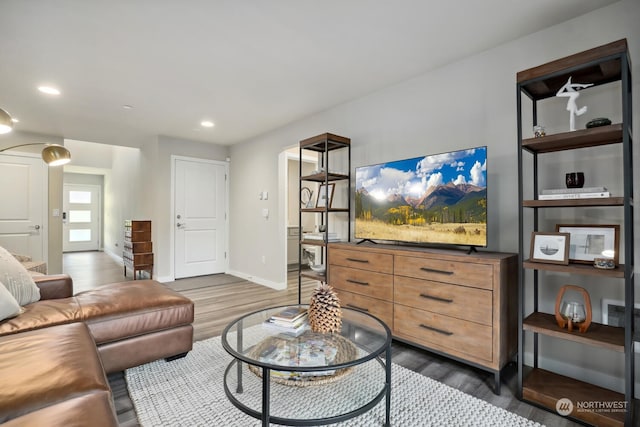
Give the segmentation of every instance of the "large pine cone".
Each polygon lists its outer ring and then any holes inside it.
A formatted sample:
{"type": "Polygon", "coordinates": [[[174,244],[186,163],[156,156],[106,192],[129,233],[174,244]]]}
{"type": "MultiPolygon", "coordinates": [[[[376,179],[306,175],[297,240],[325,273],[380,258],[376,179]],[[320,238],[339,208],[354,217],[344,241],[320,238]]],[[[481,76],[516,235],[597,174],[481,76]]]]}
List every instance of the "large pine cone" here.
{"type": "Polygon", "coordinates": [[[310,306],[308,312],[308,321],[312,331],[322,333],[340,333],[342,325],[342,315],[339,298],[331,286],[326,283],[321,283],[313,292],[310,301],[310,306]]]}

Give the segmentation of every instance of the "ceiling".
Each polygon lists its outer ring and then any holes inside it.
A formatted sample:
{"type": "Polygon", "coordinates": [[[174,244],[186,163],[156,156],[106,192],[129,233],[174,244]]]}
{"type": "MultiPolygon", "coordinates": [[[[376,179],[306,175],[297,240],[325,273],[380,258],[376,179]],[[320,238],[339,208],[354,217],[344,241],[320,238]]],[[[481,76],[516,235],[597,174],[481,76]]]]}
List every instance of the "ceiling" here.
{"type": "Polygon", "coordinates": [[[483,0],[434,1],[416,0],[379,1],[374,0],[4,0],[0,1],[0,106],[19,120],[14,129],[79,140],[136,147],[161,135],[227,145],[241,142],[297,120],[469,56],[615,2],[611,0],[483,0]],[[59,96],[43,95],[36,88],[44,84],[56,86],[63,92],[59,96]],[[199,126],[203,118],[215,122],[213,129],[199,126]]]}

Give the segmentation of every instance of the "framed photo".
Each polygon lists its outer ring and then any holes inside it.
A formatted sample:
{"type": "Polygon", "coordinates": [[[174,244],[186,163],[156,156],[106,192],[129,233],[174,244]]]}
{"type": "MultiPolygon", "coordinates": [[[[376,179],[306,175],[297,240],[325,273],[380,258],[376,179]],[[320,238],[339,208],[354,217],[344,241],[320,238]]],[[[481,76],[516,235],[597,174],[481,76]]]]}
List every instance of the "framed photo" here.
{"type": "Polygon", "coordinates": [[[568,257],[569,253],[569,244],[570,234],[558,232],[533,232],[531,238],[530,261],[567,265],[569,261],[568,257]]]}
{"type": "Polygon", "coordinates": [[[620,225],[589,225],[567,224],[557,224],[556,231],[570,234],[570,240],[569,261],[577,263],[593,264],[595,258],[612,258],[617,266],[619,262],[619,239],[620,225]]]}
{"type": "MultiPolygon", "coordinates": [[[[605,325],[620,327],[624,327],[625,301],[603,298],[601,303],[602,307],[602,324],[605,325]]],[[[640,333],[640,303],[634,303],[634,313],[633,317],[634,327],[634,350],[636,353],[640,353],[640,333]]]]}
{"type": "Polygon", "coordinates": [[[321,184],[319,188],[318,196],[316,202],[316,207],[318,208],[331,207],[334,191],[335,183],[328,184],[321,184]]]}

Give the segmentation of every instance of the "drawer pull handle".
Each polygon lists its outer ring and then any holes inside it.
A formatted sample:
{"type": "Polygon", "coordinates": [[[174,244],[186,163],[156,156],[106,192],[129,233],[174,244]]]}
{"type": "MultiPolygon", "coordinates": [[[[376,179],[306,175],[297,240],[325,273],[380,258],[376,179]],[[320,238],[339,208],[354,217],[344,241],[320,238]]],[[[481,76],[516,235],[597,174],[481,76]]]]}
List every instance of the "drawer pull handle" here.
{"type": "Polygon", "coordinates": [[[434,300],[436,301],[448,303],[452,303],[453,301],[453,299],[449,299],[435,296],[430,295],[421,293],[420,296],[421,297],[428,299],[434,300]]]}
{"type": "Polygon", "coordinates": [[[423,271],[433,273],[448,275],[451,275],[455,273],[452,271],[448,271],[435,269],[424,267],[419,268],[423,271]]]}
{"type": "Polygon", "coordinates": [[[351,304],[347,304],[347,307],[353,308],[361,311],[368,312],[369,312],[369,310],[365,308],[359,307],[351,304]]]}
{"type": "Polygon", "coordinates": [[[453,332],[451,332],[440,329],[426,325],[422,324],[420,324],[420,327],[444,335],[449,336],[453,335],[453,332]]]}
{"type": "Polygon", "coordinates": [[[352,258],[346,258],[347,261],[362,263],[369,263],[369,260],[365,260],[352,258]]]}
{"type": "Polygon", "coordinates": [[[346,281],[350,283],[351,283],[364,286],[369,286],[369,284],[368,282],[364,282],[351,279],[347,279],[346,281]]]}

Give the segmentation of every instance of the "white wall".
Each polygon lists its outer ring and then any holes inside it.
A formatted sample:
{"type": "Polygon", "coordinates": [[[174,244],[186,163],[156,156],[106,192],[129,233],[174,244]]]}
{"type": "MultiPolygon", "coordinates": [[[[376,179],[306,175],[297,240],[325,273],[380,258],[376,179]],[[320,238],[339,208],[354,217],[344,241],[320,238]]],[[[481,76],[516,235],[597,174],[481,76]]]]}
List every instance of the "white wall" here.
{"type": "MultiPolygon", "coordinates": [[[[640,12],[640,1],[623,0],[613,5],[487,51],[313,116],[231,148],[231,268],[267,281],[284,283],[285,239],[284,220],[276,217],[281,196],[278,192],[278,154],[285,148],[303,139],[328,131],[352,139],[352,170],[357,166],[481,145],[488,145],[488,167],[489,251],[518,252],[517,131],[515,76],[517,72],[578,52],[627,37],[635,76],[640,76],[640,27],[637,23],[640,12]],[[267,203],[255,197],[261,190],[268,190],[272,196],[267,203]],[[267,206],[273,214],[267,221],[262,218],[259,211],[267,206]],[[259,262],[265,254],[268,260],[266,264],[259,262]]],[[[588,363],[577,362],[578,366],[586,366],[590,373],[583,370],[576,375],[597,375],[595,381],[616,388],[621,384],[619,369],[621,358],[617,355],[614,366],[606,361],[611,352],[594,351],[583,357],[589,358],[588,363]]],[[[542,353],[548,357],[548,363],[562,370],[574,370],[550,341],[544,340],[542,353]]],[[[613,187],[619,187],[619,176],[596,168],[598,181],[612,181],[613,187]]],[[[577,163],[574,159],[568,159],[556,169],[563,172],[594,165],[577,163]]],[[[638,129],[638,78],[635,78],[634,123],[638,129]]],[[[542,294],[549,304],[555,297],[555,293],[548,291],[542,294]]],[[[602,217],[608,214],[594,211],[588,214],[602,217]]],[[[634,225],[640,229],[637,211],[634,225]]],[[[636,149],[636,171],[640,169],[636,149]]],[[[559,120],[569,120],[564,113],[559,120]]],[[[581,352],[570,345],[570,350],[581,352]]],[[[636,184],[636,200],[639,190],[636,184]]]]}

